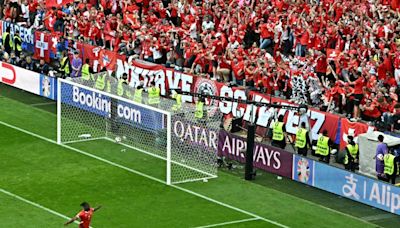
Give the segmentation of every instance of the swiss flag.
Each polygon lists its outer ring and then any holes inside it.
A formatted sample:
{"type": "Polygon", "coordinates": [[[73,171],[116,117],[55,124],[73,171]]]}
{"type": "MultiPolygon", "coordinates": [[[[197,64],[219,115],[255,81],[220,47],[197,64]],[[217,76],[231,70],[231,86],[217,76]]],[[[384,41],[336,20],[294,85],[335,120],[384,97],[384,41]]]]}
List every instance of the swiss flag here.
{"type": "Polygon", "coordinates": [[[46,8],[48,8],[57,7],[57,8],[67,4],[69,3],[73,3],[75,1],[73,0],[46,0],[46,8]]]}
{"type": "Polygon", "coordinates": [[[61,35],[62,37],[62,33],[60,32],[53,32],[55,33],[51,33],[50,41],[49,46],[50,54],[50,58],[55,58],[57,55],[57,46],[59,46],[61,35]]]}
{"type": "Polygon", "coordinates": [[[339,56],[342,53],[338,50],[334,49],[327,49],[327,58],[328,62],[330,60],[337,60],[339,56]]]}
{"type": "Polygon", "coordinates": [[[36,31],[35,34],[35,40],[34,57],[35,59],[39,59],[44,58],[44,59],[46,62],[50,62],[50,34],[49,34],[42,32],[36,31]]]}
{"type": "Polygon", "coordinates": [[[99,47],[94,46],[87,44],[83,44],[82,53],[83,51],[83,62],[85,62],[87,58],[88,59],[90,60],[90,64],[95,72],[98,72],[99,64],[100,53],[102,49],[99,47]]]}
{"type": "Polygon", "coordinates": [[[114,71],[116,67],[117,59],[118,54],[115,52],[103,49],[101,51],[100,49],[99,60],[100,69],[102,69],[104,66],[107,70],[114,71]]]}
{"type": "Polygon", "coordinates": [[[351,122],[347,119],[345,118],[341,118],[341,134],[340,134],[342,137],[340,141],[340,148],[343,149],[347,144],[347,136],[350,135],[354,137],[355,142],[357,142],[357,136],[364,133],[369,132],[374,130],[374,127],[372,127],[364,123],[358,122],[351,122]]]}

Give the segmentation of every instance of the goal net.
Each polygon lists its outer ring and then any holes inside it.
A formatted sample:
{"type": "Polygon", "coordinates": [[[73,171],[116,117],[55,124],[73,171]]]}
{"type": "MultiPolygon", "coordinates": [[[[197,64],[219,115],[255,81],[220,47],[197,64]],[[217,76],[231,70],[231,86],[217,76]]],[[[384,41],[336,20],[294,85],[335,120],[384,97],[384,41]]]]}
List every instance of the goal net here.
{"type": "Polygon", "coordinates": [[[167,184],[174,184],[193,181],[205,180],[217,177],[217,150],[218,131],[221,119],[219,113],[210,114],[201,119],[195,118],[195,108],[193,104],[183,104],[177,110],[174,99],[162,98],[159,105],[147,105],[147,93],[143,92],[143,99],[141,103],[133,101],[134,88],[124,84],[119,84],[117,80],[105,72],[94,75],[94,79],[88,81],[78,78],[58,81],[57,125],[57,140],[58,144],[64,144],[98,140],[106,140],[131,149],[137,153],[144,153],[153,157],[166,161],[165,172],[165,180],[167,184]],[[105,83],[96,83],[96,77],[106,77],[105,83]]]}

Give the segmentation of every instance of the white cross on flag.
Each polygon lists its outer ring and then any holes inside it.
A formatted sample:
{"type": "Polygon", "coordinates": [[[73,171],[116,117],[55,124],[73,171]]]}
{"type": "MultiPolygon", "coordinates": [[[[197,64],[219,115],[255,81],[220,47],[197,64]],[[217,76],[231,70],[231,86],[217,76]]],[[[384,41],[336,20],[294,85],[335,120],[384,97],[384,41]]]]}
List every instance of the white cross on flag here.
{"type": "Polygon", "coordinates": [[[339,57],[341,53],[340,50],[332,49],[327,49],[327,60],[337,60],[339,57]]]}
{"type": "Polygon", "coordinates": [[[35,43],[34,58],[39,59],[43,58],[47,62],[51,61],[50,60],[49,43],[50,39],[50,35],[43,32],[36,31],[35,34],[35,43]]]}

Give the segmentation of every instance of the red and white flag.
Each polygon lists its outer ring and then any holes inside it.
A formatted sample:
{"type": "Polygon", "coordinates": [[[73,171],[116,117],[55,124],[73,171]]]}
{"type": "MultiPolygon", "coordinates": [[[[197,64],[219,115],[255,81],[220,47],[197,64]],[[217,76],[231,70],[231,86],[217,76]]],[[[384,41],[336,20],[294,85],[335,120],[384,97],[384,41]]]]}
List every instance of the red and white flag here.
{"type": "Polygon", "coordinates": [[[57,53],[57,47],[61,39],[62,35],[62,33],[60,32],[55,32],[51,33],[51,34],[49,46],[50,54],[51,55],[55,56],[57,53]]]}
{"type": "Polygon", "coordinates": [[[50,35],[46,33],[37,31],[35,33],[35,39],[34,58],[37,59],[42,59],[42,58],[47,62],[51,61],[50,60],[50,35]]]}
{"type": "Polygon", "coordinates": [[[342,137],[340,141],[340,148],[343,149],[347,144],[347,136],[349,136],[349,135],[354,137],[355,142],[357,142],[357,136],[364,133],[372,131],[374,131],[374,127],[372,127],[364,123],[358,122],[351,122],[347,119],[345,118],[341,118],[341,134],[340,134],[342,137]]]}
{"type": "Polygon", "coordinates": [[[46,0],[46,8],[50,8],[54,7],[58,8],[69,3],[73,3],[75,1],[73,0],[46,0]]]}
{"type": "Polygon", "coordinates": [[[330,60],[336,60],[340,57],[338,56],[342,53],[338,50],[334,49],[327,49],[327,58],[328,62],[330,60]]]}
{"type": "Polygon", "coordinates": [[[101,70],[104,66],[107,70],[114,71],[116,68],[117,58],[118,54],[115,52],[103,49],[100,51],[99,58],[99,62],[100,68],[101,70]]]}

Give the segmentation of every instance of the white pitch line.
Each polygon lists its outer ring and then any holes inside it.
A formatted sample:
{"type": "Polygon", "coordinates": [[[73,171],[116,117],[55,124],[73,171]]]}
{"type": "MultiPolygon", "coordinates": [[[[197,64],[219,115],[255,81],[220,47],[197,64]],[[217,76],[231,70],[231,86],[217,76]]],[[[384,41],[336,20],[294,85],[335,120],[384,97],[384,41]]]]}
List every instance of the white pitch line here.
{"type": "MultiPolygon", "coordinates": [[[[71,150],[76,152],[98,160],[113,166],[123,169],[127,171],[147,178],[166,185],[166,182],[157,178],[148,175],[141,172],[124,166],[119,164],[97,156],[92,154],[70,146],[63,144],[57,144],[57,142],[53,140],[34,133],[7,123],[0,121],[0,125],[1,124],[8,127],[22,132],[32,136],[43,140],[60,146],[71,150]]],[[[242,213],[258,219],[283,228],[289,228],[288,226],[284,225],[272,220],[268,219],[247,211],[241,209],[219,201],[208,197],[192,191],[176,185],[168,185],[174,188],[188,193],[196,196],[219,205],[242,213]]]]}
{"type": "MultiPolygon", "coordinates": [[[[26,203],[43,210],[57,216],[67,220],[71,219],[67,216],[53,210],[43,206],[37,203],[31,201],[22,197],[5,190],[1,188],[0,187],[0,192],[1,192],[11,197],[19,200],[26,203]]],[[[77,224],[79,224],[79,222],[77,221],[74,222],[77,224]]]]}
{"type": "Polygon", "coordinates": [[[232,221],[221,223],[207,225],[203,226],[195,227],[196,228],[206,228],[222,226],[227,225],[242,223],[246,222],[260,220],[257,218],[250,218],[248,219],[238,220],[232,221]]]}
{"type": "Polygon", "coordinates": [[[44,106],[54,104],[56,104],[56,102],[45,102],[41,103],[37,103],[31,104],[29,105],[35,107],[40,106],[44,106]]]}

